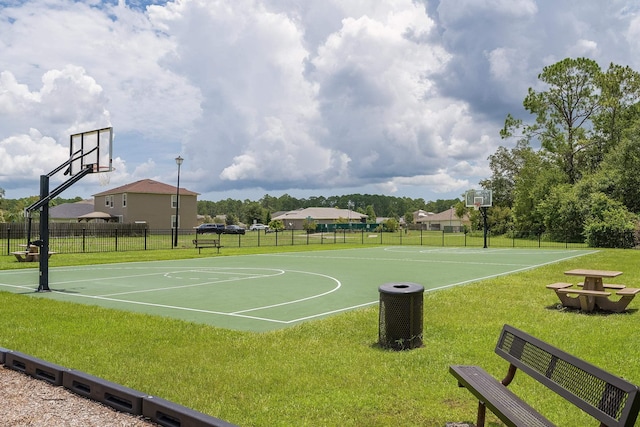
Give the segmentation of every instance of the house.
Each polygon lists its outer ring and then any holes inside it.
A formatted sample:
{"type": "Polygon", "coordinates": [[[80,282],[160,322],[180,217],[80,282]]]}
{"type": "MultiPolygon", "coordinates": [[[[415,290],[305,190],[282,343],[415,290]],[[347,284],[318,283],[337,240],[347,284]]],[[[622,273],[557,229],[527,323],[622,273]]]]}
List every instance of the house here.
{"type": "Polygon", "coordinates": [[[177,206],[178,191],[176,187],[149,179],[144,179],[99,193],[94,195],[94,210],[106,212],[118,218],[121,223],[145,222],[152,229],[167,229],[174,228],[175,224],[176,206],[178,207],[178,229],[191,229],[197,226],[197,199],[198,193],[182,188],[179,191],[179,205],[177,206]]]}
{"type": "Polygon", "coordinates": [[[53,206],[49,208],[49,220],[52,222],[77,222],[79,217],[90,213],[94,211],[94,201],[90,199],[71,203],[64,203],[59,205],[53,206]]]}
{"type": "Polygon", "coordinates": [[[367,219],[367,215],[347,209],[316,207],[296,210],[274,214],[271,220],[278,220],[282,221],[286,229],[304,229],[303,225],[305,221],[314,221],[319,224],[333,224],[340,221],[345,221],[348,223],[359,223],[367,219]]]}
{"type": "Polygon", "coordinates": [[[427,212],[423,210],[419,210],[413,213],[413,223],[420,225],[420,228],[427,230],[442,230],[452,232],[460,232],[464,230],[464,225],[469,225],[470,221],[469,216],[465,213],[462,218],[457,216],[455,208],[454,207],[439,213],[427,212]]]}

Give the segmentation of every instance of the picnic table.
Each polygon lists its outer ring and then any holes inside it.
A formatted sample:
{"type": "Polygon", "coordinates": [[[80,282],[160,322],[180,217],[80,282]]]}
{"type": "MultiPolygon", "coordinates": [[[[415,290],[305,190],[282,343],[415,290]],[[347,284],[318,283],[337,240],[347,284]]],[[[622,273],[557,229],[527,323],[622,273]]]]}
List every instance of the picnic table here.
{"type": "MultiPolygon", "coordinates": [[[[25,248],[25,250],[11,252],[16,258],[20,262],[38,262],[40,254],[38,246],[34,245],[19,245],[25,248]]],[[[48,251],[48,256],[51,257],[55,252],[48,251]]]]}
{"type": "Polygon", "coordinates": [[[575,269],[564,272],[564,275],[585,277],[583,282],[578,283],[576,288],[572,283],[561,282],[547,285],[547,288],[554,290],[559,298],[564,307],[578,308],[585,312],[591,312],[598,308],[605,311],[620,312],[624,311],[631,301],[640,290],[636,288],[629,288],[621,284],[610,284],[604,283],[603,279],[608,278],[614,278],[624,274],[619,271],[598,270],[584,269],[575,269]],[[621,299],[615,300],[610,299],[613,291],[621,299]]]}

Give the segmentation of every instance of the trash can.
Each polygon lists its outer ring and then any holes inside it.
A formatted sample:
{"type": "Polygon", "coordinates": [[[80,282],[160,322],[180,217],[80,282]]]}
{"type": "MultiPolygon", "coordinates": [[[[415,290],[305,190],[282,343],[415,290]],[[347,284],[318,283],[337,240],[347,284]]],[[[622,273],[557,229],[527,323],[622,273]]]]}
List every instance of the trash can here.
{"type": "Polygon", "coordinates": [[[402,282],[382,284],[379,288],[380,297],[379,312],[379,345],[384,348],[398,350],[418,348],[423,346],[423,299],[424,287],[415,283],[402,282]]]}

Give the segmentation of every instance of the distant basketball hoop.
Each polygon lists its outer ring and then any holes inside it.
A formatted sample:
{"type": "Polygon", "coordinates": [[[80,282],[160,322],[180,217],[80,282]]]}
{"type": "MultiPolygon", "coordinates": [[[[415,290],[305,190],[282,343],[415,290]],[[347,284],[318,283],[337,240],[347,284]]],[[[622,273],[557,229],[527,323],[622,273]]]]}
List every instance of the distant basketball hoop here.
{"type": "Polygon", "coordinates": [[[480,212],[483,220],[484,248],[487,248],[487,236],[488,232],[487,213],[487,209],[492,206],[492,190],[482,189],[484,190],[470,190],[465,193],[465,204],[467,208],[472,208],[480,212]]]}

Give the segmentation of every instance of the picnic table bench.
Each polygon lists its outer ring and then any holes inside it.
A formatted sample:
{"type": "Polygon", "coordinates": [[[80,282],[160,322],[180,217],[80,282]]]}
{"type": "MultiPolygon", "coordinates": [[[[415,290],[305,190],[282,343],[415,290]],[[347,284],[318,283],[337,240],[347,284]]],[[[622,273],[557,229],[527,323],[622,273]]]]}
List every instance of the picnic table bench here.
{"type": "Polygon", "coordinates": [[[216,248],[218,253],[219,253],[221,247],[220,243],[220,239],[202,238],[197,238],[192,240],[195,246],[198,250],[200,255],[202,247],[203,248],[216,248]]]}
{"type": "Polygon", "coordinates": [[[495,379],[479,366],[457,365],[450,366],[450,372],[458,381],[459,386],[467,388],[479,401],[476,427],[484,427],[487,406],[506,426],[554,426],[549,420],[518,397],[507,388],[519,369],[601,422],[600,426],[610,426],[631,427],[635,423],[640,407],[640,394],[637,386],[605,371],[509,325],[504,325],[494,352],[510,363],[506,377],[501,382],[495,379]]]}

